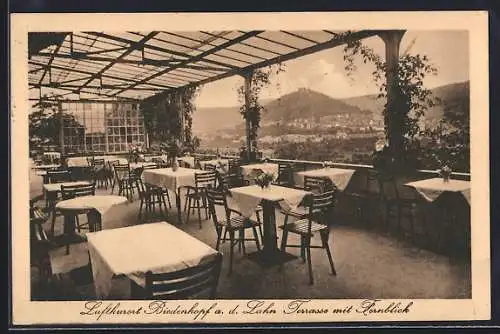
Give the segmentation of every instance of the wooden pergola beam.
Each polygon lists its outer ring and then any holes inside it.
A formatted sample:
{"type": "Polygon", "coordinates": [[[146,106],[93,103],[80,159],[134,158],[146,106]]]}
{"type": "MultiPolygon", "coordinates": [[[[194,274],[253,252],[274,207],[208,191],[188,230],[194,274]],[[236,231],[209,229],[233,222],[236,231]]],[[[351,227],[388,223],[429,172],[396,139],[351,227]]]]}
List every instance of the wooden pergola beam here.
{"type": "Polygon", "coordinates": [[[79,91],[83,88],[84,88],[91,82],[97,78],[98,78],[114,65],[120,60],[124,58],[139,48],[140,48],[148,41],[158,34],[158,32],[151,32],[139,41],[131,45],[128,49],[115,59],[105,66],[100,70],[96,73],[94,74],[84,83],[82,85],[78,90],[79,91]]]}
{"type": "MultiPolygon", "coordinates": [[[[263,31],[251,31],[227,42],[219,45],[207,51],[203,52],[184,61],[176,65],[151,75],[134,84],[129,87],[131,88],[137,85],[144,83],[162,75],[170,72],[178,68],[181,68],[186,65],[195,62],[202,60],[205,61],[203,58],[209,55],[211,55],[230,46],[238,43],[241,41],[248,39],[261,33],[263,31]]],[[[122,89],[115,94],[120,94],[127,89],[122,89]]]]}

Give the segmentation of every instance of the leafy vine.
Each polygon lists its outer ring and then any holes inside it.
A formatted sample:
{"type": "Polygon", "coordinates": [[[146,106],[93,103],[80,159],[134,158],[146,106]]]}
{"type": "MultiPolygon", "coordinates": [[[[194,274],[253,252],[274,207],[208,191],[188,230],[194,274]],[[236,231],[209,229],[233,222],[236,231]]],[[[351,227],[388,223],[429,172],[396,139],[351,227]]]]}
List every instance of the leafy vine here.
{"type": "Polygon", "coordinates": [[[250,77],[250,83],[248,92],[246,91],[245,82],[237,89],[238,97],[240,104],[240,112],[244,119],[249,122],[250,127],[248,135],[250,142],[250,153],[257,151],[258,147],[258,130],[260,127],[261,114],[265,107],[260,103],[259,98],[260,94],[263,89],[271,84],[271,77],[284,71],[284,64],[278,63],[279,64],[269,66],[265,68],[256,69],[249,73],[250,77]]]}
{"type": "MultiPolygon", "coordinates": [[[[398,60],[392,88],[393,104],[385,103],[383,113],[386,138],[390,139],[395,131],[401,136],[403,152],[397,152],[395,158],[408,159],[412,153],[412,149],[415,145],[415,137],[422,134],[419,123],[427,110],[441,101],[432,96],[432,91],[424,86],[424,78],[428,75],[437,75],[437,70],[430,62],[429,58],[425,55],[402,54],[398,60]]],[[[371,73],[375,83],[378,87],[379,92],[377,98],[388,98],[388,88],[386,78],[388,67],[387,63],[371,48],[365,45],[359,40],[346,42],[344,49],[345,70],[350,78],[357,69],[356,60],[359,56],[364,63],[372,63],[376,69],[371,73]]]]}
{"type": "Polygon", "coordinates": [[[177,90],[173,92],[143,102],[141,106],[141,110],[144,116],[144,123],[150,139],[150,146],[153,147],[165,145],[169,146],[173,141],[178,142],[187,150],[193,151],[200,145],[200,139],[192,136],[192,115],[196,109],[194,100],[199,92],[199,87],[190,87],[177,90]],[[182,118],[184,118],[184,126],[182,126],[182,118]]]}

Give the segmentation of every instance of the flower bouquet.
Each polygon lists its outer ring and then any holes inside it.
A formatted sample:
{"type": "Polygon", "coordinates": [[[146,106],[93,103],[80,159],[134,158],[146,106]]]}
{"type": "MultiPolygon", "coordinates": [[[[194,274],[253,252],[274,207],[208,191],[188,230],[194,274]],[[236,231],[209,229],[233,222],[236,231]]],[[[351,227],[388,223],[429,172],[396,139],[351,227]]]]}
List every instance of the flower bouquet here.
{"type": "Polygon", "coordinates": [[[444,182],[449,182],[451,175],[452,171],[451,168],[446,165],[445,165],[438,171],[440,176],[442,177],[444,182]]]}
{"type": "Polygon", "coordinates": [[[132,143],[129,146],[129,156],[130,156],[129,160],[134,162],[137,163],[141,158],[141,154],[143,151],[142,144],[132,143]]]}
{"type": "Polygon", "coordinates": [[[274,179],[274,175],[270,173],[266,172],[267,173],[263,173],[257,176],[255,180],[256,184],[260,186],[263,190],[265,188],[269,188],[269,187],[271,183],[274,179]]]}
{"type": "Polygon", "coordinates": [[[333,161],[323,161],[322,166],[323,168],[330,169],[328,168],[333,167],[333,161]]]}

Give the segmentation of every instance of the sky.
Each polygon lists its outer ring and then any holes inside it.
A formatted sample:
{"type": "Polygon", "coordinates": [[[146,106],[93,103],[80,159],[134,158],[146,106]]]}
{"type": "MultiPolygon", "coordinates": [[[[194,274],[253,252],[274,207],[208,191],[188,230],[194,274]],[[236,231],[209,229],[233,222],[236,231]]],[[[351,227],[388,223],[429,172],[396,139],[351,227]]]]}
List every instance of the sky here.
{"type": "MultiPolygon", "coordinates": [[[[272,99],[297,90],[304,87],[320,92],[335,98],[343,98],[376,93],[377,89],[371,77],[374,67],[370,64],[365,65],[358,59],[355,64],[359,67],[350,79],[344,70],[343,47],[337,47],[292,60],[284,63],[284,71],[271,78],[272,84],[261,93],[261,99],[272,99]]],[[[469,47],[467,31],[407,31],[403,37],[400,48],[400,54],[405,53],[427,55],[431,62],[437,69],[439,73],[435,76],[429,76],[423,81],[426,87],[431,88],[456,82],[461,82],[469,80],[469,47]]],[[[238,105],[237,88],[242,84],[243,80],[239,75],[204,85],[195,102],[198,107],[218,107],[238,105]]],[[[371,37],[362,41],[367,45],[384,57],[384,42],[378,37],[371,37]]]]}

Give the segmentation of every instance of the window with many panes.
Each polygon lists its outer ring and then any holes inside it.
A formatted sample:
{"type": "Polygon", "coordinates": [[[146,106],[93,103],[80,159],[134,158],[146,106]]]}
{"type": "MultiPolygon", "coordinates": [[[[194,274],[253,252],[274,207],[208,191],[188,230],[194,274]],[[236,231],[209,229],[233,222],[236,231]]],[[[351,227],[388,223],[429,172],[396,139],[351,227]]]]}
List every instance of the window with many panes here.
{"type": "Polygon", "coordinates": [[[64,146],[66,152],[112,152],[116,153],[123,152],[127,152],[130,144],[146,144],[146,138],[143,118],[136,104],[112,103],[75,102],[63,104],[63,120],[64,146]]]}

